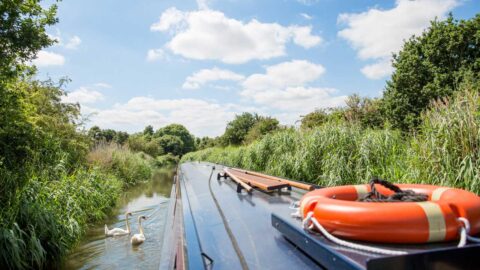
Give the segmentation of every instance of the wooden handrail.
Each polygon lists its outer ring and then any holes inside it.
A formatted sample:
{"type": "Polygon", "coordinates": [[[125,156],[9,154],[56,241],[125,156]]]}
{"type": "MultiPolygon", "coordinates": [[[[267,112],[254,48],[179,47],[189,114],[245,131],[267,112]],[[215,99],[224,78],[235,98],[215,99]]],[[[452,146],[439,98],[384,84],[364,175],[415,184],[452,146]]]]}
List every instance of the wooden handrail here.
{"type": "Polygon", "coordinates": [[[231,174],[228,168],[225,168],[224,171],[225,175],[226,174],[232,179],[244,188],[247,192],[251,192],[252,191],[252,187],[247,184],[243,181],[237,177],[232,173],[231,174]]]}

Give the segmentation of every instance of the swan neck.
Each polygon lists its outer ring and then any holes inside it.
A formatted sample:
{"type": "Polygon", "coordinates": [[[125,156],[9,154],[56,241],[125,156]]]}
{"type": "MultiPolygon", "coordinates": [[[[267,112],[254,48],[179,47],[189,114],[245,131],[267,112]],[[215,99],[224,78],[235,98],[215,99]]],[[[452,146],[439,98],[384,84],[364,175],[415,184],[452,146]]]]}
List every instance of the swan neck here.
{"type": "Polygon", "coordinates": [[[143,228],[142,225],[142,221],[141,217],[138,218],[139,228],[140,234],[144,234],[143,228]]]}
{"type": "Polygon", "coordinates": [[[127,231],[130,232],[130,230],[129,217],[127,213],[126,218],[126,223],[127,231]]]}

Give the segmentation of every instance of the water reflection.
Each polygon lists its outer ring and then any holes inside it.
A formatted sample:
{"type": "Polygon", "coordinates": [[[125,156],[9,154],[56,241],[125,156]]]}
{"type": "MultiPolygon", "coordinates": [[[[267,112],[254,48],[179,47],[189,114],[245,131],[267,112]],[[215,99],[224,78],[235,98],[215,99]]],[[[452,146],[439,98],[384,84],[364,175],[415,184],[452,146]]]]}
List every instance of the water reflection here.
{"type": "Polygon", "coordinates": [[[104,223],[94,225],[87,233],[80,244],[68,257],[61,268],[66,269],[158,269],[159,265],[162,239],[166,220],[167,202],[172,183],[173,175],[173,170],[159,170],[154,173],[152,180],[146,183],[137,185],[125,192],[119,200],[117,208],[113,211],[111,216],[105,221],[109,228],[119,227],[126,228],[125,212],[130,211],[133,215],[130,219],[132,234],[129,236],[122,236],[106,238],[104,234],[104,223]],[[130,243],[130,236],[138,232],[138,228],[137,217],[145,214],[149,218],[142,223],[144,228],[146,240],[141,246],[133,247],[130,243]]]}

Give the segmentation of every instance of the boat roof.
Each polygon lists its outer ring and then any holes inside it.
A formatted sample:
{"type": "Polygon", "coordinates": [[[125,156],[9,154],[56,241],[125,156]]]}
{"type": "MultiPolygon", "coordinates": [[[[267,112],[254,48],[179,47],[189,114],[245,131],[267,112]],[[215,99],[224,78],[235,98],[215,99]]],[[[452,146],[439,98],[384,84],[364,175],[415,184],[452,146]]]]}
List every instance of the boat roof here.
{"type": "MultiPolygon", "coordinates": [[[[181,235],[185,254],[185,268],[196,269],[321,269],[325,268],[338,269],[381,269],[386,266],[401,269],[409,259],[425,261],[424,252],[433,249],[441,251],[435,255],[440,258],[455,254],[462,255],[464,259],[474,259],[478,262],[479,245],[471,245],[455,251],[453,243],[419,246],[401,246],[402,250],[414,250],[413,255],[399,257],[381,255],[358,251],[336,245],[319,235],[310,236],[302,230],[301,221],[291,217],[294,211],[291,207],[292,203],[299,201],[306,191],[292,187],[291,190],[284,189],[273,192],[263,192],[257,189],[250,193],[243,191],[237,192],[238,184],[228,178],[217,178],[218,173],[223,173],[226,167],[216,164],[201,162],[189,162],[180,165],[172,193],[172,206],[169,215],[178,216],[178,209],[182,213],[180,218],[170,222],[166,229],[181,235]]],[[[162,256],[172,256],[176,249],[170,247],[165,253],[165,245],[172,245],[174,236],[165,238],[162,256]]],[[[171,268],[175,263],[162,258],[161,269],[171,268]]],[[[176,268],[181,268],[176,260],[176,268]]]]}

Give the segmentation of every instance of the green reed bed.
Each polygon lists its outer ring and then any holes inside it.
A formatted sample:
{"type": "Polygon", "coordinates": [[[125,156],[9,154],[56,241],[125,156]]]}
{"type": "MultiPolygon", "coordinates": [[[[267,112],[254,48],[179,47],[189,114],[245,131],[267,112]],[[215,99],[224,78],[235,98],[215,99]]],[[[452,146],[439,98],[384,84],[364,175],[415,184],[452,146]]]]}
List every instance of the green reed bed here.
{"type": "Polygon", "coordinates": [[[68,169],[61,160],[54,166],[34,165],[30,164],[25,170],[24,176],[27,180],[23,187],[15,193],[15,197],[8,201],[8,205],[4,205],[0,214],[0,265],[10,269],[50,268],[55,266],[59,261],[80,239],[89,225],[104,219],[115,204],[123,189],[136,183],[150,179],[152,174],[151,163],[153,159],[147,155],[140,153],[133,153],[128,148],[110,145],[97,146],[87,157],[89,165],[68,169]]]}
{"type": "Polygon", "coordinates": [[[480,141],[480,101],[479,94],[474,91],[462,91],[450,100],[443,100],[433,103],[430,109],[422,115],[423,123],[415,134],[402,134],[398,131],[386,128],[381,130],[364,129],[356,125],[347,123],[333,124],[325,124],[309,131],[287,130],[268,135],[250,145],[222,148],[211,148],[186,154],[181,162],[196,160],[201,161],[209,161],[314,183],[325,186],[360,183],[367,183],[374,175],[396,182],[410,182],[452,186],[466,189],[480,193],[480,155],[479,151],[480,141]]]}

